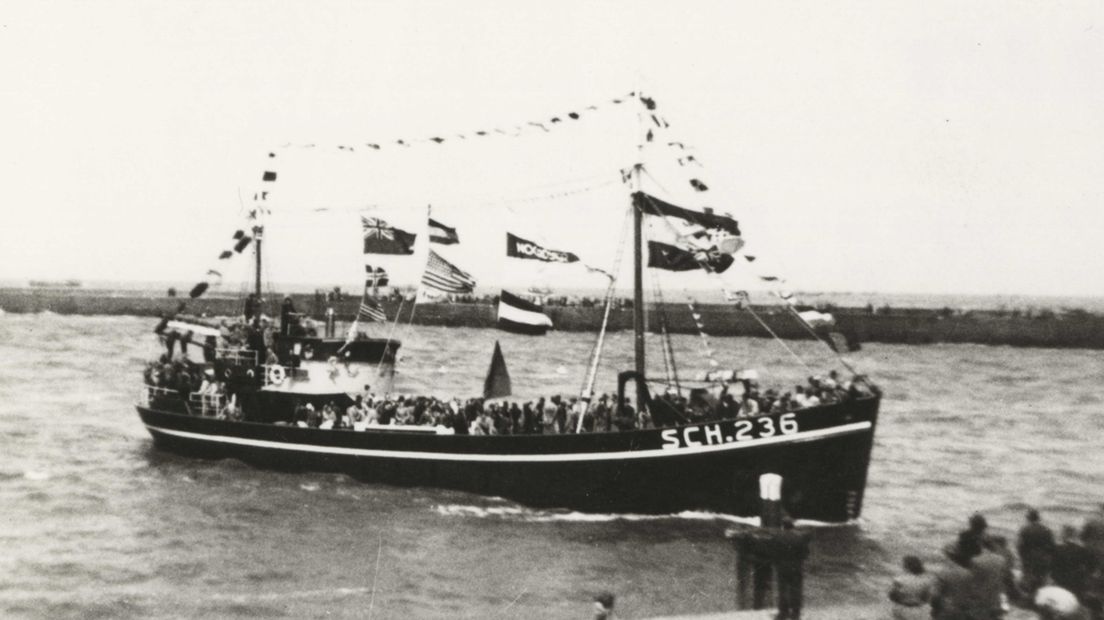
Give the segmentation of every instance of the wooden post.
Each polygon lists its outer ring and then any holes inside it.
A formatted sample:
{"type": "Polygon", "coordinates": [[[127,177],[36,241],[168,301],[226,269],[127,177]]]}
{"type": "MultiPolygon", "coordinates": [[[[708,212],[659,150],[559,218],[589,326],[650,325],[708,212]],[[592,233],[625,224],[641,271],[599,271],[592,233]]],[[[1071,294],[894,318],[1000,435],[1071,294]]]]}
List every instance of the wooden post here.
{"type": "Polygon", "coordinates": [[[736,605],[739,610],[773,608],[773,589],[772,585],[774,574],[770,542],[776,531],[780,529],[782,518],[781,490],[782,478],[776,474],[763,474],[760,478],[760,528],[751,530],[746,529],[731,529],[726,532],[726,536],[732,539],[736,552],[736,605]]]}
{"type": "MultiPolygon", "coordinates": [[[[768,473],[760,476],[760,540],[766,542],[781,526],[781,489],[782,479],[780,475],[768,473]]],[[[755,557],[754,578],[753,609],[764,609],[773,606],[773,590],[772,585],[774,574],[772,559],[769,555],[769,545],[761,544],[755,557]]]]}

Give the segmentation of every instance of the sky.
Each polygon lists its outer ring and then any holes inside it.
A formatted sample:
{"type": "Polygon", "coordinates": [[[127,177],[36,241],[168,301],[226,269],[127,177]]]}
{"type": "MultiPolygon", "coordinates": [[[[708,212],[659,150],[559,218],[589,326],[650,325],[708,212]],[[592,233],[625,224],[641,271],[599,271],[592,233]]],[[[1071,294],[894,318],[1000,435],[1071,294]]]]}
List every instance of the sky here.
{"type": "MultiPolygon", "coordinates": [[[[758,263],[799,290],[1104,296],[1104,208],[1104,4],[1087,2],[580,2],[530,3],[477,0],[466,2],[5,2],[0,16],[0,280],[46,279],[196,281],[227,243],[274,152],[281,174],[272,198],[273,210],[384,208],[419,214],[427,206],[460,231],[462,243],[450,256],[487,283],[505,277],[489,253],[505,228],[600,264],[612,262],[628,196],[617,171],[641,157],[657,175],[655,190],[734,214],[758,263]],[[639,153],[638,110],[609,105],[611,99],[639,89],[652,97],[671,126],[666,136],[692,146],[709,193],[690,193],[658,141],[639,153]],[[335,147],[523,126],[597,104],[600,109],[554,131],[369,152],[335,147]]],[[[273,220],[271,246],[282,249],[268,276],[281,282],[317,278],[341,259],[292,225],[282,238],[273,220]]],[[[547,275],[550,282],[593,285],[583,273],[547,275]]],[[[702,287],[701,278],[679,278],[673,286],[702,287]]]]}

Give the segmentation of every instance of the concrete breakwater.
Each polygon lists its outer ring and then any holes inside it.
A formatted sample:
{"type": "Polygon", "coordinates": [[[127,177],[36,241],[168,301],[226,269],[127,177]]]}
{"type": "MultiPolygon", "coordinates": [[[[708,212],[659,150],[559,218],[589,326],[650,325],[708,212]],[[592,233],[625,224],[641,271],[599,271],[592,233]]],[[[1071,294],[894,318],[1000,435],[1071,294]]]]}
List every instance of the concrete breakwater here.
{"type": "MultiPolygon", "coordinates": [[[[909,344],[962,343],[1040,347],[1104,349],[1104,316],[1083,312],[1038,312],[1028,315],[1004,311],[953,311],[949,309],[887,309],[830,307],[840,330],[862,342],[909,344]]],[[[187,312],[217,316],[241,314],[242,302],[238,297],[218,296],[189,300],[142,292],[0,288],[0,310],[17,313],[53,312],[58,314],[155,316],[174,311],[179,303],[187,302],[187,312]]],[[[451,303],[447,304],[419,304],[414,314],[414,324],[461,327],[495,327],[496,307],[488,303],[451,303]]],[[[770,337],[752,315],[728,305],[698,305],[707,334],[719,336],[770,337]]],[[[549,306],[545,309],[559,331],[598,331],[602,320],[602,308],[591,306],[549,306]]],[[[812,339],[808,331],[783,309],[776,307],[755,307],[756,314],[780,337],[788,339],[812,339]]],[[[320,319],[328,306],[333,308],[339,320],[351,320],[357,310],[359,298],[319,302],[314,295],[291,295],[297,309],[320,319]]],[[[663,304],[670,333],[696,334],[697,328],[686,304],[663,304]]],[[[624,307],[611,310],[610,330],[632,329],[632,308],[624,307]]],[[[400,302],[388,300],[382,303],[389,317],[394,317],[400,302]]],[[[649,329],[659,330],[659,312],[649,309],[649,329]]],[[[277,315],[279,301],[266,304],[266,313],[277,315]]],[[[407,303],[401,308],[404,323],[409,315],[411,305],[407,303]]]]}

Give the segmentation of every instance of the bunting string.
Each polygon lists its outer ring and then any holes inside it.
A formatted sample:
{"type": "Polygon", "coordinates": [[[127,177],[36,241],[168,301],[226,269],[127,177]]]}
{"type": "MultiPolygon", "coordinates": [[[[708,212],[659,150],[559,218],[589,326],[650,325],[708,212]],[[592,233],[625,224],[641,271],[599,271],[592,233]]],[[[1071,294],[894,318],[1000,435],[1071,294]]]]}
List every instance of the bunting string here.
{"type": "MultiPolygon", "coordinates": [[[[579,107],[565,113],[541,119],[528,120],[524,123],[458,133],[441,133],[421,138],[398,138],[386,140],[340,144],[329,146],[316,143],[284,143],[278,147],[282,149],[306,149],[327,148],[350,153],[361,152],[376,152],[389,150],[397,147],[406,148],[419,145],[439,145],[456,140],[478,139],[499,136],[515,138],[526,134],[535,132],[548,133],[557,125],[562,125],[582,120],[584,116],[611,106],[619,106],[629,101],[636,99],[637,93],[633,91],[624,96],[612,98],[601,102],[579,107]]],[[[666,127],[665,120],[656,119],[657,126],[666,127]]]]}
{"type": "Polygon", "coordinates": [[[217,262],[206,271],[204,279],[195,284],[189,293],[189,298],[196,299],[204,295],[213,284],[217,286],[222,283],[223,271],[223,264],[246,249],[254,239],[243,230],[239,229],[233,234],[230,249],[224,250],[218,255],[217,262]]]}

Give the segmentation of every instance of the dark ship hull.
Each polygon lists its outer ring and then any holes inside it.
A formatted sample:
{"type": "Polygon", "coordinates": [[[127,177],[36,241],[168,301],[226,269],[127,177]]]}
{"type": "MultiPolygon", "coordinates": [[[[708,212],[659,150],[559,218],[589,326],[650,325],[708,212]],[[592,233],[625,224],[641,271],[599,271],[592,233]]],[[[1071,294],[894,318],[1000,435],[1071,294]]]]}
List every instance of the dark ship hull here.
{"type": "Polygon", "coordinates": [[[588,512],[666,514],[697,510],[741,516],[754,516],[759,510],[758,477],[765,472],[783,476],[783,504],[793,517],[840,523],[860,516],[880,398],[870,397],[795,412],[638,431],[550,435],[468,436],[382,428],[363,431],[317,429],[267,423],[237,422],[138,407],[138,413],[159,447],[185,455],[208,458],[235,458],[260,467],[302,471],[341,472],[363,481],[397,485],[437,487],[506,498],[534,507],[563,508],[588,512]]]}

